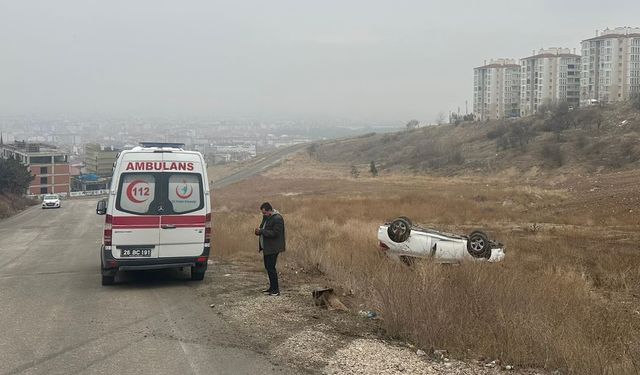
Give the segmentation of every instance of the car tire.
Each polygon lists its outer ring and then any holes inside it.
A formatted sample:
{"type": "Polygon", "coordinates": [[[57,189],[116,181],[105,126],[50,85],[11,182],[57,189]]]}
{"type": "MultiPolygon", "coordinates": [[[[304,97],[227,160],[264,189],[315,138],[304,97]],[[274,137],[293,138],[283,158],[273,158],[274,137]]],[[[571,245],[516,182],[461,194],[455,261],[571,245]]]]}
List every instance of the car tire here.
{"type": "Polygon", "coordinates": [[[490,242],[485,232],[479,231],[474,231],[468,236],[467,243],[467,250],[470,255],[476,258],[488,258],[491,253],[491,247],[490,242]]]}
{"type": "Polygon", "coordinates": [[[389,237],[393,242],[400,243],[405,241],[409,238],[411,231],[411,221],[403,217],[395,218],[388,226],[387,233],[389,237]]]}
{"type": "Polygon", "coordinates": [[[102,275],[102,285],[104,286],[113,285],[115,282],[115,276],[108,276],[102,275]]]}
{"type": "Polygon", "coordinates": [[[413,225],[413,224],[410,218],[409,218],[405,216],[399,216],[398,219],[402,219],[408,222],[411,228],[413,225]]]}
{"type": "Polygon", "coordinates": [[[202,281],[204,278],[206,270],[199,271],[192,267],[191,270],[191,280],[196,281],[202,281]]]}

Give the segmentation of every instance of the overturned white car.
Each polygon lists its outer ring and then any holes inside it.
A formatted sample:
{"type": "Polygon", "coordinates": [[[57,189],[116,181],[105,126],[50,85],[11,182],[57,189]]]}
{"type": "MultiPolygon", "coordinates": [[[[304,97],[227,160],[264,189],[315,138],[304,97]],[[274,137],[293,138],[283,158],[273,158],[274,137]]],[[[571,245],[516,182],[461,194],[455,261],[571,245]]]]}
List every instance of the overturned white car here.
{"type": "Polygon", "coordinates": [[[432,258],[440,262],[447,263],[458,262],[466,259],[479,260],[485,260],[491,262],[498,262],[503,260],[505,255],[505,247],[501,243],[490,240],[484,232],[476,231],[467,236],[446,233],[413,225],[410,219],[403,217],[399,217],[390,222],[380,226],[378,232],[379,247],[390,259],[399,260],[410,264],[414,258],[432,258]]]}

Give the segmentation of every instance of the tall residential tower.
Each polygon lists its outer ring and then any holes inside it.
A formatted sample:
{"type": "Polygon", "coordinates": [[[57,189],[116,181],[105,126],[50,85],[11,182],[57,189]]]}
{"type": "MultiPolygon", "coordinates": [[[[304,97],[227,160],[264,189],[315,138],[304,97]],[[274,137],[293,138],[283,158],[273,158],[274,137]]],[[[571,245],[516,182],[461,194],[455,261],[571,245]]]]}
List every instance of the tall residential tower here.
{"type": "Polygon", "coordinates": [[[490,63],[474,69],[474,112],[478,119],[483,120],[517,117],[520,116],[520,66],[512,59],[498,59],[490,61],[490,63]]]}
{"type": "Polygon", "coordinates": [[[536,113],[540,105],[547,104],[555,104],[566,101],[570,107],[578,107],[580,99],[580,56],[572,53],[570,49],[556,48],[540,49],[537,54],[534,52],[532,56],[521,59],[521,85],[520,110],[522,116],[528,116],[536,113]]]}
{"type": "Polygon", "coordinates": [[[581,82],[581,90],[580,101],[583,106],[595,103],[607,103],[629,99],[633,94],[640,93],[640,28],[620,27],[612,30],[606,29],[599,33],[593,38],[582,41],[581,82]]]}

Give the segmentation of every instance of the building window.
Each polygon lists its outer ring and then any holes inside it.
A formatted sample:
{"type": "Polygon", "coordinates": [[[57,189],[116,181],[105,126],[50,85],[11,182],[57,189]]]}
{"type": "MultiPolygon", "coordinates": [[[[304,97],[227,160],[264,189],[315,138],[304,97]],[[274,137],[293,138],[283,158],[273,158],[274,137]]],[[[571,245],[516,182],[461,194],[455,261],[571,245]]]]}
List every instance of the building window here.
{"type": "Polygon", "coordinates": [[[40,194],[47,194],[48,192],[48,188],[46,187],[41,187],[40,190],[40,194]]]}
{"type": "Polygon", "coordinates": [[[40,174],[48,174],[48,167],[41,167],[40,170],[40,174]]]}
{"type": "Polygon", "coordinates": [[[47,177],[41,177],[40,180],[40,184],[47,184],[47,177]]]}

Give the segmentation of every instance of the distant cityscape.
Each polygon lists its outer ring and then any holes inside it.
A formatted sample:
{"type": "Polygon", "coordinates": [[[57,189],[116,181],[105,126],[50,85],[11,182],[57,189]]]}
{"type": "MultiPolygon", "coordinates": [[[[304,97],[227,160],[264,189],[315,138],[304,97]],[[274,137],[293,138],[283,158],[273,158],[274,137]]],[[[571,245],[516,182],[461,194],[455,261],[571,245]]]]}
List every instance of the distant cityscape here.
{"type": "Polygon", "coordinates": [[[249,160],[259,154],[283,147],[324,139],[351,136],[364,133],[397,131],[404,125],[400,122],[390,123],[360,122],[347,120],[310,120],[194,119],[190,120],[129,118],[125,119],[73,118],[4,117],[0,117],[0,157],[18,159],[30,170],[34,178],[26,194],[31,195],[55,194],[68,195],[77,192],[100,191],[109,187],[113,164],[119,151],[131,148],[144,141],[183,143],[187,149],[201,151],[210,165],[249,160]]]}
{"type": "Polygon", "coordinates": [[[571,108],[596,104],[627,100],[633,96],[640,94],[640,27],[619,27],[614,29],[606,29],[581,42],[580,55],[573,48],[550,48],[533,51],[531,56],[518,59],[500,58],[491,60],[474,69],[474,92],[473,111],[476,119],[484,120],[523,117],[534,114],[544,105],[556,104],[564,102],[571,108]]]}

